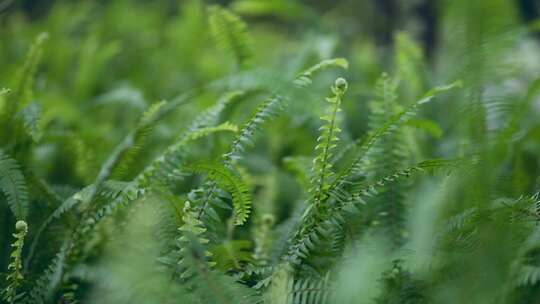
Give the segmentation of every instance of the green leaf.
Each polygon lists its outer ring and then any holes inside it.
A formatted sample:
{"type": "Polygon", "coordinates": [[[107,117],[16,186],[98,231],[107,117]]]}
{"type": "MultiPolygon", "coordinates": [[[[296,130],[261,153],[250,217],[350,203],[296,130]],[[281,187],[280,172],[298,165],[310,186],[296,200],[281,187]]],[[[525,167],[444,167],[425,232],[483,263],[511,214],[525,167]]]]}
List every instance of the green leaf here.
{"type": "Polygon", "coordinates": [[[6,195],[8,203],[13,213],[17,219],[25,219],[28,213],[29,204],[28,191],[25,179],[19,165],[16,160],[10,157],[2,151],[0,149],[0,190],[6,195]]]}
{"type": "Polygon", "coordinates": [[[235,213],[235,225],[241,225],[245,223],[249,217],[251,211],[252,201],[251,195],[248,187],[239,175],[235,174],[233,171],[222,165],[217,163],[209,164],[200,163],[190,167],[196,172],[204,172],[208,173],[208,178],[216,183],[231,194],[235,213]]]}
{"type": "Polygon", "coordinates": [[[236,62],[240,66],[245,66],[252,57],[253,56],[253,52],[251,48],[251,38],[250,38],[247,30],[247,26],[238,16],[226,9],[216,5],[213,5],[208,8],[210,29],[219,47],[232,54],[236,62]]]}

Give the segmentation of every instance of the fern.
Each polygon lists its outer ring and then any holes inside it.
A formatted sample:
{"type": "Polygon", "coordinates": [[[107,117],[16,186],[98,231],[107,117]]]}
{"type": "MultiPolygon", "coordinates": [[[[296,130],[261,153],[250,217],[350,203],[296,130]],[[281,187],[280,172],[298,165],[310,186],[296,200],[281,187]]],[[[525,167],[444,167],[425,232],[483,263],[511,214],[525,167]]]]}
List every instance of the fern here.
{"type": "Polygon", "coordinates": [[[241,270],[247,265],[253,262],[254,258],[252,256],[251,252],[252,245],[250,241],[246,240],[232,240],[230,241],[225,241],[218,245],[213,247],[211,250],[213,258],[216,263],[216,269],[225,272],[231,272],[241,270]]]}
{"type": "MultiPolygon", "coordinates": [[[[126,196],[121,195],[116,200],[112,202],[110,206],[106,206],[101,210],[97,212],[100,217],[120,206],[130,202],[121,199],[126,199],[130,200],[134,199],[137,195],[134,196],[133,190],[140,193],[146,187],[150,185],[150,178],[155,176],[158,171],[166,169],[164,166],[170,166],[178,164],[178,159],[185,145],[192,140],[220,131],[235,131],[236,127],[226,122],[222,126],[205,128],[206,124],[212,123],[217,116],[230,101],[239,96],[238,94],[228,94],[226,98],[222,100],[213,108],[203,113],[200,117],[196,118],[192,126],[174,143],[167,148],[164,153],[156,158],[132,181],[127,189],[126,196]]],[[[155,114],[159,116],[164,114],[155,114]]]]}
{"type": "Polygon", "coordinates": [[[396,43],[395,49],[396,48],[394,61],[397,69],[396,73],[398,77],[406,86],[402,89],[404,92],[406,97],[413,99],[419,97],[421,93],[425,90],[425,83],[426,81],[424,71],[425,71],[424,56],[422,48],[405,32],[399,32],[394,35],[396,43]]]}
{"type": "MultiPolygon", "coordinates": [[[[257,130],[264,123],[277,116],[278,112],[283,111],[286,106],[286,98],[282,96],[278,95],[269,98],[256,109],[254,114],[244,125],[233,142],[229,151],[223,155],[225,164],[229,164],[240,159],[240,155],[239,154],[245,150],[247,144],[252,144],[252,138],[257,130]]],[[[346,60],[341,58],[325,60],[319,63],[299,74],[293,82],[298,85],[297,80],[301,78],[304,84],[307,81],[311,81],[312,77],[318,72],[329,67],[340,67],[345,69],[348,68],[348,64],[346,60]]],[[[305,87],[306,85],[300,85],[305,87]]]]}
{"type": "MultiPolygon", "coordinates": [[[[144,169],[125,189],[127,197],[134,197],[130,194],[137,186],[144,187],[150,184],[149,180],[159,171],[165,169],[163,164],[167,164],[171,166],[177,166],[177,163],[171,164],[167,163],[177,161],[178,155],[188,142],[208,135],[220,131],[236,131],[236,126],[225,122],[222,126],[206,128],[206,126],[212,124],[227,104],[242,94],[236,93],[227,94],[225,98],[219,101],[215,106],[201,114],[188,129],[185,133],[180,136],[176,142],[169,146],[163,154],[159,156],[144,169]]],[[[81,201],[81,198],[85,198],[84,201],[89,202],[87,191],[93,192],[97,191],[94,183],[86,189],[78,192],[65,201],[52,217],[57,218],[76,203],[81,201]]],[[[163,112],[165,105],[161,105],[150,112],[151,114],[144,116],[144,123],[139,124],[139,128],[145,125],[152,124],[170,110],[163,112]]],[[[118,153],[111,155],[109,163],[116,163],[118,160],[118,153]]],[[[110,174],[110,170],[105,169],[111,165],[104,166],[102,171],[105,178],[110,174]]],[[[120,199],[126,197],[120,194],[116,198],[118,204],[124,204],[128,202],[121,202],[120,199]]],[[[178,100],[184,103],[184,98],[178,100]]],[[[99,179],[104,181],[104,178],[99,179]]],[[[104,213],[104,210],[99,211],[104,213]]]]}
{"type": "Polygon", "coordinates": [[[312,209],[307,209],[302,217],[302,228],[296,232],[287,251],[281,259],[298,267],[314,251],[323,240],[331,237],[332,231],[342,226],[346,221],[346,214],[358,214],[361,206],[367,205],[367,199],[375,196],[385,187],[400,180],[410,177],[413,173],[444,168],[448,169],[455,168],[459,164],[460,160],[427,160],[405,169],[398,170],[371,183],[357,183],[351,192],[335,191],[329,192],[329,195],[335,199],[337,203],[328,208],[322,216],[312,209]]]}
{"type": "Polygon", "coordinates": [[[221,187],[231,193],[233,203],[235,212],[234,221],[236,225],[241,225],[245,223],[249,217],[251,211],[252,199],[247,186],[240,177],[231,172],[227,167],[216,164],[198,164],[191,167],[197,172],[207,172],[209,179],[217,183],[221,187]]]}
{"type": "Polygon", "coordinates": [[[230,52],[239,66],[244,66],[248,64],[253,55],[250,44],[250,38],[248,33],[246,24],[237,16],[228,10],[216,5],[208,7],[209,15],[209,22],[211,31],[220,48],[224,49],[225,51],[230,52]]]}
{"type": "MultiPolygon", "coordinates": [[[[400,167],[406,165],[410,152],[405,141],[407,135],[401,130],[396,130],[375,144],[368,155],[367,160],[370,172],[370,175],[379,177],[387,174],[400,167]]],[[[395,245],[401,244],[405,233],[404,220],[404,194],[406,190],[404,185],[400,183],[396,183],[384,191],[377,199],[374,210],[382,229],[387,229],[395,245]]],[[[386,121],[400,111],[401,106],[397,101],[397,95],[398,83],[386,74],[383,74],[378,80],[375,88],[376,92],[376,99],[370,103],[371,110],[371,114],[369,118],[369,126],[371,131],[375,132],[384,125],[386,121]]]]}
{"type": "Polygon", "coordinates": [[[429,302],[429,300],[425,294],[426,286],[422,281],[412,275],[410,271],[405,268],[404,261],[399,259],[392,261],[392,268],[382,274],[382,280],[384,293],[380,294],[375,301],[375,303],[394,303],[396,302],[412,304],[429,302]]]}
{"type": "MultiPolygon", "coordinates": [[[[181,277],[182,279],[186,279],[192,276],[194,271],[191,267],[192,266],[184,260],[189,258],[192,254],[191,249],[192,248],[191,243],[195,242],[199,245],[205,245],[210,241],[202,235],[207,231],[202,222],[197,217],[197,213],[193,211],[190,202],[186,200],[183,210],[183,224],[179,229],[182,235],[178,238],[179,252],[182,259],[177,263],[184,268],[181,277]]],[[[212,257],[212,253],[208,251],[204,251],[204,257],[197,257],[204,260],[208,260],[212,257]]],[[[216,264],[213,262],[208,262],[210,267],[216,264]]]]}
{"type": "Polygon", "coordinates": [[[315,148],[316,151],[320,150],[319,154],[313,161],[314,165],[312,170],[314,176],[311,181],[312,187],[310,191],[314,197],[315,208],[319,208],[319,204],[327,198],[327,193],[329,186],[327,179],[332,177],[333,173],[330,161],[333,152],[337,146],[338,136],[341,130],[337,125],[337,117],[344,94],[347,89],[347,82],[342,78],[338,78],[335,82],[331,89],[334,96],[327,98],[328,103],[330,104],[325,115],[320,118],[326,123],[320,128],[321,134],[317,140],[318,144],[315,148]]]}
{"type": "Polygon", "coordinates": [[[43,45],[48,38],[48,33],[42,33],[36,38],[29,51],[23,66],[18,73],[17,80],[4,105],[0,121],[2,122],[2,130],[7,130],[11,122],[18,110],[33,98],[33,93],[34,75],[42,55],[42,51],[43,45]]]}
{"type": "Polygon", "coordinates": [[[310,304],[318,304],[329,303],[333,290],[330,283],[330,273],[326,273],[325,275],[320,277],[294,278],[289,270],[285,267],[279,267],[274,273],[270,287],[266,295],[266,303],[276,304],[280,303],[291,304],[303,303],[310,304]]]}
{"type": "Polygon", "coordinates": [[[3,299],[8,303],[12,304],[16,302],[23,294],[17,292],[17,290],[21,284],[24,278],[22,272],[22,252],[26,235],[28,231],[28,227],[25,221],[19,220],[16,224],[16,228],[17,232],[13,235],[16,239],[14,243],[10,246],[14,248],[10,256],[11,257],[11,261],[8,266],[9,273],[7,276],[7,287],[3,290],[2,295],[3,299]]]}
{"type": "MultiPolygon", "coordinates": [[[[216,123],[219,116],[226,106],[244,96],[244,92],[235,91],[223,95],[223,96],[215,105],[204,111],[194,119],[190,126],[180,135],[174,143],[167,148],[163,154],[158,157],[144,169],[140,176],[141,182],[144,184],[149,184],[152,177],[155,177],[156,173],[165,172],[170,173],[177,169],[179,165],[187,143],[191,140],[196,139],[205,134],[209,135],[211,130],[220,131],[221,129],[211,127],[216,123]]],[[[222,130],[232,129],[232,125],[230,126],[222,129],[222,130]]]]}
{"type": "Polygon", "coordinates": [[[276,117],[278,111],[284,110],[284,101],[282,97],[274,96],[268,99],[264,102],[255,110],[255,114],[244,124],[234,140],[228,152],[223,155],[224,164],[228,166],[242,158],[239,154],[245,151],[247,145],[252,145],[252,139],[256,131],[260,128],[263,123],[268,121],[272,118],[276,117]]]}
{"type": "Polygon", "coordinates": [[[401,126],[417,114],[419,109],[422,105],[432,101],[434,97],[438,94],[463,85],[458,81],[451,84],[434,88],[425,94],[424,97],[412,104],[384,123],[381,127],[374,131],[363,140],[358,142],[357,153],[353,161],[346,165],[336,177],[330,186],[329,191],[333,190],[347,182],[347,180],[352,179],[362,171],[363,162],[365,157],[375,144],[380,141],[383,137],[396,131],[401,126]]]}
{"type": "MultiPolygon", "coordinates": [[[[252,141],[255,134],[262,124],[277,116],[277,114],[285,109],[286,105],[286,98],[280,95],[273,95],[257,107],[254,114],[242,127],[235,138],[228,152],[222,155],[224,165],[229,168],[235,162],[239,161],[247,145],[253,145],[252,141]]],[[[344,68],[348,67],[347,61],[343,59],[326,60],[312,67],[299,75],[305,79],[311,79],[315,73],[320,71],[328,67],[338,66],[344,68]]],[[[216,202],[214,196],[217,189],[215,184],[207,183],[202,187],[205,189],[198,189],[205,194],[206,198],[204,199],[200,209],[199,217],[208,212],[213,212],[212,208],[208,208],[211,201],[216,202]]]]}
{"type": "Polygon", "coordinates": [[[311,84],[314,76],[321,71],[329,67],[339,67],[344,69],[348,69],[349,65],[347,60],[343,58],[335,58],[333,59],[328,59],[324,60],[317,64],[299,73],[294,80],[294,84],[300,87],[306,87],[311,84]]]}
{"type": "Polygon", "coordinates": [[[43,130],[41,118],[43,111],[39,103],[31,103],[23,109],[22,109],[21,113],[23,124],[27,134],[29,134],[33,141],[37,143],[41,140],[43,134],[43,130]]]}
{"type": "Polygon", "coordinates": [[[43,222],[32,239],[25,265],[25,269],[28,269],[28,267],[33,258],[42,235],[56,219],[58,220],[70,212],[74,211],[75,208],[81,205],[85,207],[80,209],[88,208],[88,205],[91,201],[91,197],[96,193],[100,196],[113,200],[121,196],[123,192],[130,188],[128,183],[116,182],[112,181],[108,181],[102,184],[102,188],[98,191],[95,184],[90,185],[77,192],[62,202],[60,204],[43,222]]]}
{"type": "Polygon", "coordinates": [[[71,245],[67,240],[62,246],[49,265],[35,282],[33,287],[30,290],[24,299],[24,303],[35,304],[49,303],[57,290],[63,276],[65,270],[67,255],[71,245]]]}
{"type": "Polygon", "coordinates": [[[161,117],[157,117],[160,109],[167,103],[165,101],[161,101],[150,106],[142,115],[134,131],[129,135],[124,140],[116,149],[109,160],[108,169],[104,166],[104,170],[111,171],[108,175],[102,175],[106,172],[103,171],[98,174],[106,177],[109,175],[114,176],[117,179],[126,173],[126,172],[135,159],[137,154],[142,148],[148,135],[156,124],[158,123],[161,117]]]}
{"type": "Polygon", "coordinates": [[[0,150],[0,188],[5,195],[8,203],[15,217],[22,220],[26,218],[28,213],[29,203],[28,191],[25,179],[19,165],[16,161],[0,150]]]}
{"type": "MultiPolygon", "coordinates": [[[[72,259],[76,258],[83,243],[94,228],[106,217],[116,212],[120,207],[125,206],[141,196],[148,185],[148,177],[153,175],[158,168],[160,168],[159,164],[171,153],[177,153],[182,146],[177,143],[171,146],[163,155],[157,158],[140,173],[135,179],[120,190],[109,203],[88,214],[83,224],[77,229],[73,233],[70,239],[76,242],[68,247],[65,254],[72,259]]],[[[66,200],[63,204],[50,218],[45,224],[48,224],[80,202],[79,197],[87,202],[95,196],[96,187],[93,185],[87,189],[88,193],[78,192],[73,195],[70,199],[66,200]]],[[[200,129],[196,128],[187,133],[186,137],[182,137],[181,143],[185,144],[192,139],[200,138],[201,136],[210,134],[217,131],[237,129],[231,125],[227,123],[220,127],[215,127],[210,130],[204,128],[200,129]],[[203,134],[196,134],[201,131],[203,134]]]]}
{"type": "Polygon", "coordinates": [[[0,83],[11,89],[0,89],[0,228],[0,261],[3,265],[1,303],[238,303],[277,304],[308,303],[535,303],[540,296],[540,221],[538,141],[540,130],[535,104],[540,90],[534,33],[535,27],[512,16],[518,7],[507,1],[442,1],[438,8],[442,18],[432,19],[433,1],[385,1],[398,5],[392,10],[367,1],[338,1],[331,6],[319,3],[299,4],[300,0],[168,1],[169,7],[134,0],[90,2],[59,1],[36,17],[33,6],[1,1],[0,83]],[[423,95],[426,86],[458,78],[466,81],[438,87],[423,95]],[[380,15],[392,21],[361,27],[380,15]],[[396,24],[405,25],[403,32],[381,36],[382,32],[391,33],[396,24]],[[52,40],[44,49],[47,33],[34,38],[46,26],[52,40]],[[347,81],[335,74],[350,66],[347,81]],[[21,65],[16,64],[27,45],[31,45],[21,65]],[[361,35],[361,43],[343,40],[361,35]],[[429,103],[440,98],[450,103],[429,103]]]}
{"type": "Polygon", "coordinates": [[[329,282],[330,276],[328,274],[321,279],[315,279],[311,278],[299,279],[294,282],[290,284],[290,300],[285,303],[297,304],[301,303],[318,304],[327,303],[328,300],[332,291],[332,290],[329,286],[329,282]]]}

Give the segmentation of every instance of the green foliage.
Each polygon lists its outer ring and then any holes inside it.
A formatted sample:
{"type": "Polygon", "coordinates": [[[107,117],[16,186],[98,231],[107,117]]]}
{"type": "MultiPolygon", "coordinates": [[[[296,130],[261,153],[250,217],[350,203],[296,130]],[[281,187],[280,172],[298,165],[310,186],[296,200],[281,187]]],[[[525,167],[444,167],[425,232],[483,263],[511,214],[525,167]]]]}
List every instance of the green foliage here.
{"type": "Polygon", "coordinates": [[[25,219],[28,213],[29,205],[28,191],[25,179],[17,161],[11,158],[2,151],[0,149],[0,188],[5,195],[12,212],[17,219],[25,219]]]}
{"type": "Polygon", "coordinates": [[[503,0],[453,1],[392,1],[392,11],[375,1],[338,1],[330,5],[315,1],[255,0],[228,1],[207,6],[205,1],[53,1],[45,12],[34,4],[0,3],[0,84],[0,140],[0,241],[1,303],[282,303],[534,303],[540,297],[540,198],[540,145],[538,55],[540,50],[531,25],[522,25],[512,16],[514,5],[503,0]]]}
{"type": "Polygon", "coordinates": [[[235,213],[234,216],[234,221],[236,225],[242,225],[248,220],[252,206],[252,199],[247,186],[240,177],[231,172],[227,167],[216,164],[197,164],[192,166],[192,169],[197,172],[208,172],[208,178],[227,191],[231,193],[235,213]]]}
{"type": "Polygon", "coordinates": [[[311,181],[312,187],[310,191],[314,196],[314,203],[318,209],[322,201],[328,197],[327,192],[330,184],[326,181],[333,176],[332,167],[330,160],[339,140],[338,136],[341,130],[338,126],[338,112],[341,112],[340,105],[348,85],[345,79],[339,77],[335,82],[331,89],[334,96],[327,98],[329,106],[326,113],[320,118],[325,122],[320,128],[321,134],[317,140],[318,144],[315,148],[316,151],[320,150],[318,154],[313,161],[314,166],[312,170],[314,175],[311,181]]]}
{"type": "Polygon", "coordinates": [[[228,10],[218,6],[209,6],[209,24],[213,35],[219,46],[226,51],[231,53],[237,64],[241,66],[247,64],[253,55],[250,45],[250,38],[247,32],[247,26],[240,18],[228,10]]]}
{"type": "MultiPolygon", "coordinates": [[[[32,45],[28,53],[24,64],[19,71],[13,87],[13,91],[10,92],[4,103],[2,111],[2,130],[12,130],[10,127],[17,112],[27,103],[33,99],[33,94],[34,78],[38,64],[42,55],[42,49],[44,42],[48,39],[48,35],[45,33],[41,33],[36,39],[32,45]]],[[[2,134],[6,137],[7,137],[7,134],[2,134]]]]}
{"type": "Polygon", "coordinates": [[[16,240],[11,245],[13,249],[10,256],[11,257],[11,261],[8,266],[9,273],[6,278],[8,283],[3,291],[2,296],[4,300],[11,304],[15,303],[22,295],[17,290],[21,284],[24,278],[22,272],[22,252],[26,235],[28,231],[28,227],[25,221],[18,221],[16,224],[16,228],[17,232],[13,235],[16,240]]]}

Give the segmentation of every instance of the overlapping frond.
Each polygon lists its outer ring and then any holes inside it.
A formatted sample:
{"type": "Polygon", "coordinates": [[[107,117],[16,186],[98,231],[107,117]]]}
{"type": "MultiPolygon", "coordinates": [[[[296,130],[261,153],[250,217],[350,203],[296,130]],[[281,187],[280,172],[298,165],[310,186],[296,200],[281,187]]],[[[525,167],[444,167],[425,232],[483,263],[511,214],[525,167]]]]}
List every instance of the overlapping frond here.
{"type": "Polygon", "coordinates": [[[204,164],[200,163],[190,167],[197,172],[203,172],[208,173],[208,178],[227,191],[231,194],[235,213],[235,225],[243,225],[248,219],[251,212],[252,204],[252,200],[251,195],[247,186],[239,176],[223,165],[215,164],[204,164]]]}
{"type": "Polygon", "coordinates": [[[209,15],[209,22],[212,33],[219,47],[228,52],[232,55],[239,66],[243,66],[247,64],[254,54],[251,48],[251,39],[249,36],[246,24],[237,16],[230,11],[222,7],[215,5],[208,7],[209,15]]]}
{"type": "Polygon", "coordinates": [[[26,182],[20,167],[16,160],[10,157],[2,151],[0,149],[0,189],[4,194],[11,209],[14,215],[18,219],[25,219],[28,213],[29,205],[29,197],[26,182]]]}
{"type": "MultiPolygon", "coordinates": [[[[48,33],[42,33],[35,39],[28,52],[24,63],[18,73],[18,76],[11,92],[7,96],[1,115],[0,114],[3,129],[7,127],[7,125],[12,123],[12,120],[20,108],[33,99],[33,90],[35,73],[42,55],[43,49],[43,44],[48,40],[48,33]]],[[[4,93],[8,93],[5,90],[4,93]]]]}

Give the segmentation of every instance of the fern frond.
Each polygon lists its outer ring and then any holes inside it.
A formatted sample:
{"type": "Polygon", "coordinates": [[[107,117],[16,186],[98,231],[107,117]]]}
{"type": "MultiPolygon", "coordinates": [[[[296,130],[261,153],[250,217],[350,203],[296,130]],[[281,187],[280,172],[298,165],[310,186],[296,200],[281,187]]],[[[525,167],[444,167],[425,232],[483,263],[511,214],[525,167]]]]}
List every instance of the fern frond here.
{"type": "Polygon", "coordinates": [[[329,186],[327,179],[333,175],[332,168],[330,161],[333,155],[333,152],[337,146],[336,142],[339,140],[338,135],[341,131],[337,124],[337,114],[341,111],[340,106],[344,95],[347,89],[347,84],[346,80],[342,78],[338,78],[335,82],[331,89],[334,96],[327,98],[329,105],[327,109],[327,113],[320,118],[325,122],[320,128],[321,134],[317,140],[318,143],[314,150],[320,153],[314,158],[313,163],[311,185],[310,192],[314,198],[314,202],[316,209],[321,202],[326,199],[329,186]]]}
{"type": "MultiPolygon", "coordinates": [[[[273,118],[286,107],[286,98],[279,95],[274,95],[257,107],[253,116],[243,126],[234,140],[228,152],[223,155],[223,162],[226,167],[230,167],[235,162],[242,158],[240,154],[244,151],[247,145],[251,145],[253,142],[253,137],[262,124],[273,118]]],[[[304,78],[310,80],[315,73],[330,66],[348,67],[348,64],[346,60],[338,58],[339,59],[334,59],[326,60],[316,65],[304,72],[302,74],[304,78]]],[[[216,188],[215,184],[206,183],[204,187],[205,189],[206,198],[202,204],[200,211],[200,215],[202,215],[206,212],[210,201],[213,199],[216,188]]]]}
{"type": "Polygon", "coordinates": [[[97,164],[95,152],[90,145],[75,133],[70,133],[65,140],[67,149],[71,152],[74,159],[74,168],[77,174],[81,179],[87,183],[90,183],[94,180],[98,173],[99,168],[97,164]]]}
{"type": "Polygon", "coordinates": [[[41,58],[43,45],[48,38],[48,33],[40,33],[31,46],[26,57],[24,64],[19,71],[16,80],[16,82],[11,93],[9,94],[0,117],[1,117],[2,127],[7,127],[10,123],[20,108],[22,106],[33,98],[33,89],[35,73],[39,62],[41,58]]]}
{"type": "Polygon", "coordinates": [[[409,106],[386,122],[378,129],[368,136],[363,140],[359,142],[359,146],[355,158],[351,163],[344,167],[336,177],[329,188],[329,191],[333,190],[342,185],[348,180],[354,178],[358,173],[362,171],[362,164],[365,157],[374,145],[378,142],[385,136],[397,130],[401,126],[417,114],[420,107],[424,104],[428,103],[433,100],[434,97],[439,94],[457,87],[461,87],[461,82],[456,80],[453,84],[436,87],[426,93],[424,97],[409,106]]]}
{"type": "MultiPolygon", "coordinates": [[[[374,145],[367,158],[369,169],[367,173],[369,178],[384,176],[397,168],[405,166],[407,162],[410,151],[405,141],[406,137],[404,130],[400,129],[389,134],[374,145]]],[[[404,202],[404,194],[406,189],[402,183],[397,183],[384,190],[378,198],[378,202],[371,208],[380,223],[380,228],[387,230],[393,243],[397,246],[401,244],[405,235],[404,214],[405,209],[404,202]]],[[[398,114],[402,107],[397,100],[398,81],[383,73],[376,83],[375,92],[375,99],[369,103],[371,111],[368,122],[369,127],[371,132],[376,132],[387,121],[393,116],[398,114]]]]}
{"type": "Polygon", "coordinates": [[[266,294],[265,300],[269,303],[274,304],[299,304],[303,303],[310,304],[320,304],[329,303],[330,297],[333,291],[329,283],[330,277],[330,273],[320,277],[313,277],[309,276],[305,277],[299,276],[295,278],[290,271],[285,267],[279,267],[270,278],[271,282],[268,283],[270,287],[266,294]]]}
{"type": "Polygon", "coordinates": [[[311,84],[314,76],[321,71],[329,67],[339,67],[343,69],[348,69],[349,65],[347,60],[344,58],[334,58],[332,59],[328,59],[324,60],[317,64],[299,73],[294,80],[294,84],[300,87],[306,87],[311,84]]]}
{"type": "MultiPolygon", "coordinates": [[[[227,166],[241,158],[240,153],[243,152],[248,144],[252,144],[254,134],[259,129],[262,124],[275,117],[281,111],[286,107],[286,99],[284,96],[276,95],[269,98],[258,107],[251,118],[244,124],[233,142],[229,151],[223,155],[224,162],[227,166]]],[[[324,60],[321,62],[300,73],[294,82],[301,78],[306,85],[303,85],[304,87],[310,84],[312,79],[315,74],[329,67],[340,67],[345,69],[348,68],[348,62],[342,58],[324,60]]]]}
{"type": "Polygon", "coordinates": [[[188,128],[178,137],[176,141],[165,150],[163,154],[158,157],[146,167],[138,178],[142,185],[148,185],[154,176],[159,180],[164,180],[167,176],[155,176],[161,174],[170,174],[177,171],[183,157],[186,144],[190,141],[212,133],[215,131],[233,131],[234,127],[231,125],[225,125],[212,129],[212,127],[217,121],[220,115],[226,106],[242,97],[246,93],[239,91],[234,91],[223,95],[215,105],[204,111],[196,117],[188,128]]]}
{"type": "Polygon", "coordinates": [[[28,191],[25,179],[19,165],[15,159],[13,159],[0,150],[0,190],[5,194],[8,203],[13,213],[17,219],[25,219],[28,213],[29,204],[28,191]]]}
{"type": "Polygon", "coordinates": [[[231,240],[229,241],[225,241],[222,243],[211,248],[211,253],[212,251],[214,261],[216,262],[216,270],[220,270],[226,273],[232,271],[236,271],[241,270],[247,265],[251,264],[254,260],[254,259],[251,253],[252,243],[247,240],[231,240]]]}
{"type": "Polygon", "coordinates": [[[245,66],[252,57],[253,56],[253,52],[251,48],[251,38],[250,38],[247,30],[247,26],[238,16],[226,9],[216,5],[213,5],[208,8],[209,14],[209,22],[211,31],[219,47],[228,52],[230,52],[239,66],[245,66]]]}
{"type": "Polygon", "coordinates": [[[405,32],[398,32],[395,36],[395,49],[396,49],[394,62],[397,68],[396,74],[400,80],[406,83],[406,85],[403,89],[406,94],[408,100],[417,98],[424,90],[424,86],[426,82],[425,73],[424,55],[420,46],[405,32]]]}
{"type": "Polygon", "coordinates": [[[359,207],[367,204],[366,199],[373,197],[378,194],[381,189],[395,182],[409,177],[414,173],[429,170],[455,168],[462,160],[427,160],[410,167],[396,171],[373,182],[367,183],[356,183],[351,191],[329,191],[329,195],[337,202],[325,211],[324,216],[320,216],[313,208],[308,208],[302,217],[303,219],[301,229],[297,231],[293,238],[286,254],[282,257],[284,261],[297,266],[313,252],[324,239],[330,239],[332,231],[342,226],[346,221],[346,215],[359,214],[359,207]]]}
{"type": "Polygon", "coordinates": [[[264,123],[277,116],[277,113],[284,109],[284,98],[277,96],[273,96],[268,99],[257,107],[253,116],[242,127],[235,138],[228,152],[223,155],[224,164],[229,167],[232,163],[241,159],[241,154],[245,149],[247,145],[253,145],[253,137],[260,127],[264,123]]]}
{"type": "Polygon", "coordinates": [[[241,178],[226,167],[218,164],[198,164],[191,167],[195,172],[203,172],[208,173],[208,178],[227,191],[231,193],[235,214],[235,225],[243,225],[247,220],[251,211],[252,199],[248,188],[241,178]]]}
{"type": "Polygon", "coordinates": [[[183,224],[179,229],[181,236],[178,238],[179,254],[181,258],[178,262],[178,266],[181,267],[182,273],[180,277],[182,279],[187,279],[194,275],[195,270],[189,260],[193,258],[204,261],[207,266],[214,266],[216,262],[211,262],[210,260],[213,254],[205,249],[204,252],[201,256],[193,254],[193,245],[202,246],[208,244],[209,240],[204,235],[206,229],[201,221],[198,219],[196,211],[193,210],[189,201],[186,201],[184,205],[182,218],[183,224]]]}
{"type": "MultiPolygon", "coordinates": [[[[459,168],[467,162],[462,159],[434,159],[422,161],[413,166],[400,170],[395,171],[377,179],[376,181],[367,183],[363,182],[356,184],[357,188],[353,192],[349,203],[359,202],[363,204],[367,203],[362,199],[365,197],[370,197],[378,193],[377,189],[384,187],[391,183],[395,182],[404,178],[408,178],[413,174],[417,172],[433,172],[437,170],[450,170],[459,168]]],[[[339,193],[334,192],[336,198],[339,202],[339,193]]]]}
{"type": "Polygon", "coordinates": [[[186,141],[193,141],[201,138],[206,137],[213,133],[227,131],[235,133],[239,130],[238,126],[229,122],[225,122],[221,124],[214,127],[207,127],[199,129],[188,136],[187,135],[186,141]]]}
{"type": "Polygon", "coordinates": [[[17,293],[17,290],[21,284],[24,278],[22,272],[22,250],[24,245],[25,237],[28,231],[28,227],[25,221],[19,220],[16,224],[16,233],[12,235],[16,238],[15,242],[11,246],[13,249],[10,256],[12,261],[8,264],[7,287],[3,290],[2,295],[3,299],[8,303],[12,304],[16,302],[22,295],[17,293]]]}
{"type": "Polygon", "coordinates": [[[379,304],[384,303],[393,303],[397,302],[407,304],[425,303],[429,301],[425,294],[426,287],[423,281],[416,278],[413,275],[404,265],[404,261],[399,259],[392,261],[392,268],[382,273],[382,278],[380,278],[384,287],[382,291],[374,302],[379,304]]]}
{"type": "Polygon", "coordinates": [[[71,242],[65,241],[59,251],[48,266],[34,284],[34,285],[25,297],[23,302],[29,304],[42,304],[49,303],[57,290],[58,287],[61,282],[66,264],[67,255],[71,246],[71,242]]]}
{"type": "MultiPolygon", "coordinates": [[[[76,243],[68,248],[67,255],[75,260],[81,245],[88,236],[104,218],[118,211],[122,206],[126,206],[133,201],[145,193],[145,189],[152,183],[151,180],[158,172],[162,171],[171,164],[176,166],[181,160],[182,150],[194,135],[194,133],[201,132],[209,134],[207,131],[201,131],[205,126],[213,124],[225,106],[243,94],[241,91],[228,94],[215,105],[197,117],[187,131],[180,136],[177,141],[168,147],[164,153],[152,161],[142,172],[123,188],[123,190],[111,201],[86,215],[85,219],[82,223],[72,234],[71,239],[76,243]]],[[[175,107],[183,103],[189,95],[166,104],[157,111],[154,117],[159,117],[169,112],[175,107]]],[[[232,129],[231,125],[225,125],[224,129],[232,129]]],[[[83,195],[79,192],[71,197],[83,195]]],[[[65,202],[68,206],[73,204],[65,202]]],[[[201,136],[195,136],[197,139],[201,136]]]]}
{"type": "Polygon", "coordinates": [[[335,58],[324,60],[295,75],[292,79],[284,79],[282,73],[278,72],[259,69],[250,70],[232,74],[212,82],[207,86],[214,91],[225,91],[233,89],[250,90],[262,90],[276,93],[283,97],[288,96],[292,89],[300,88],[304,89],[311,85],[315,76],[328,68],[335,68],[348,69],[348,62],[343,58],[335,58]]]}
{"type": "MultiPolygon", "coordinates": [[[[153,161],[134,179],[133,183],[141,186],[148,185],[151,178],[159,171],[178,165],[177,161],[180,156],[182,150],[189,141],[197,139],[219,131],[236,131],[237,127],[229,123],[225,123],[216,127],[207,127],[215,122],[217,118],[226,105],[244,94],[241,92],[231,92],[223,97],[216,105],[205,111],[195,119],[191,126],[178,138],[178,140],[168,147],[164,153],[153,161]],[[167,168],[162,167],[166,164],[168,164],[167,168]]],[[[136,128],[131,134],[127,136],[123,143],[118,146],[115,151],[104,164],[96,180],[100,185],[112,173],[111,168],[115,167],[120,160],[121,155],[131,147],[132,147],[134,135],[154,124],[174,108],[171,104],[177,105],[184,102],[184,98],[180,98],[179,100],[167,103],[159,103],[149,109],[142,117],[140,122],[136,128]]]]}
{"type": "Polygon", "coordinates": [[[41,122],[42,109],[39,103],[31,103],[23,109],[22,109],[21,113],[23,124],[27,134],[31,137],[34,142],[38,142],[41,139],[43,131],[42,129],[41,122]]]}
{"type": "MultiPolygon", "coordinates": [[[[537,285],[540,281],[540,230],[537,225],[523,242],[518,250],[517,257],[512,266],[511,271],[512,286],[532,286],[537,285]]],[[[538,194],[529,197],[538,202],[538,194]]]]}
{"type": "Polygon", "coordinates": [[[323,304],[327,302],[333,290],[329,286],[329,273],[321,279],[315,278],[302,278],[295,280],[295,282],[290,285],[290,301],[286,303],[297,304],[323,304]]]}
{"type": "Polygon", "coordinates": [[[46,230],[54,221],[59,219],[66,214],[71,211],[77,206],[81,204],[86,206],[90,203],[90,199],[93,194],[96,190],[95,183],[88,186],[77,192],[62,202],[43,222],[37,231],[31,242],[27,258],[25,264],[25,269],[27,269],[31,262],[33,258],[42,235],[46,230]]]}
{"type": "Polygon", "coordinates": [[[142,115],[134,131],[126,138],[122,144],[118,146],[115,152],[116,156],[115,164],[111,163],[110,174],[113,178],[118,179],[126,172],[134,160],[137,154],[142,148],[146,141],[147,136],[159,121],[161,117],[158,117],[159,111],[166,103],[164,100],[151,105],[142,115]]]}

